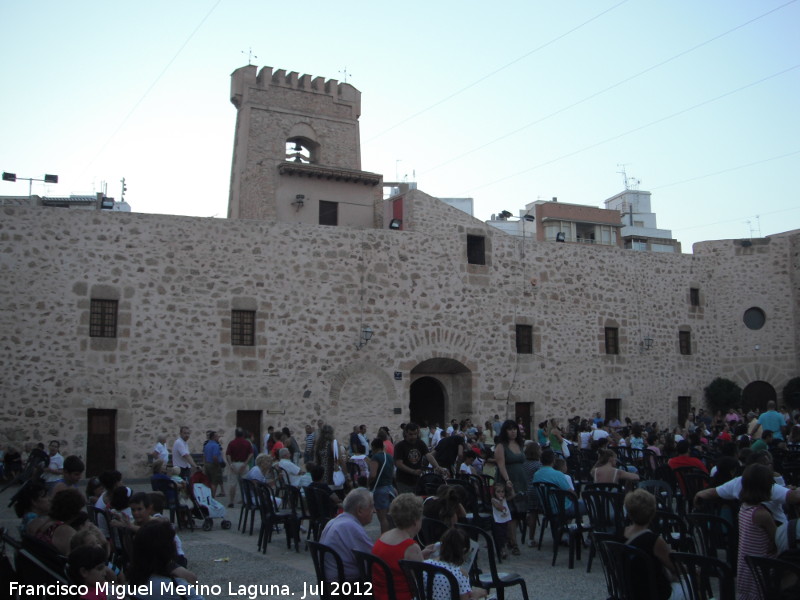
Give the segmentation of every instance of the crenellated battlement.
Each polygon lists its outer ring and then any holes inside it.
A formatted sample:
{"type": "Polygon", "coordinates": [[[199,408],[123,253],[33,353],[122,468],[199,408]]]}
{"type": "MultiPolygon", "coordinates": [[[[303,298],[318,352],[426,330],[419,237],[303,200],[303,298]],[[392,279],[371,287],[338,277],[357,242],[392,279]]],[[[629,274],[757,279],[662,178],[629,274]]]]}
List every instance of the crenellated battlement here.
{"type": "Polygon", "coordinates": [[[264,66],[260,70],[254,65],[249,65],[235,70],[231,77],[231,102],[239,109],[245,97],[247,88],[254,88],[268,91],[272,87],[288,88],[311,93],[328,95],[339,103],[352,104],[356,110],[356,115],[360,115],[360,91],[350,84],[340,82],[335,79],[326,79],[320,76],[313,77],[307,74],[301,75],[297,72],[280,69],[274,71],[272,67],[264,66]]]}

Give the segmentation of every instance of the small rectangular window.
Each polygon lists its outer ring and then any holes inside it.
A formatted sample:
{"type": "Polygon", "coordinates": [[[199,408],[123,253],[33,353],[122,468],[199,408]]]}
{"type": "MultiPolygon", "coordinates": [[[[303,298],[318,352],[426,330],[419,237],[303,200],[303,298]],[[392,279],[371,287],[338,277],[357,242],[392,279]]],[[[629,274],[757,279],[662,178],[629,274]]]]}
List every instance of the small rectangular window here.
{"type": "Polygon", "coordinates": [[[319,224],[321,225],[338,226],[338,203],[329,201],[319,200],[319,224]]]}
{"type": "Polygon", "coordinates": [[[522,325],[518,324],[516,327],[516,350],[518,354],[533,354],[533,327],[530,325],[522,325]]]}
{"type": "Polygon", "coordinates": [[[691,331],[679,331],[679,339],[680,355],[691,355],[691,331]]]}
{"type": "Polygon", "coordinates": [[[469,264],[484,265],[486,264],[485,257],[485,240],[484,236],[472,235],[467,235],[467,256],[469,264]]]}
{"type": "Polygon", "coordinates": [[[115,338],[117,335],[117,322],[118,300],[113,300],[91,299],[90,312],[90,337],[96,337],[115,338]]]}
{"type": "Polygon", "coordinates": [[[619,345],[618,328],[614,327],[605,327],[605,348],[606,354],[610,354],[619,355],[619,345]]]}
{"type": "Polygon", "coordinates": [[[239,310],[233,310],[231,316],[231,344],[241,346],[255,346],[255,311],[239,310]]]}
{"type": "Polygon", "coordinates": [[[690,288],[690,302],[691,306],[700,306],[700,292],[698,288],[690,288]]]}

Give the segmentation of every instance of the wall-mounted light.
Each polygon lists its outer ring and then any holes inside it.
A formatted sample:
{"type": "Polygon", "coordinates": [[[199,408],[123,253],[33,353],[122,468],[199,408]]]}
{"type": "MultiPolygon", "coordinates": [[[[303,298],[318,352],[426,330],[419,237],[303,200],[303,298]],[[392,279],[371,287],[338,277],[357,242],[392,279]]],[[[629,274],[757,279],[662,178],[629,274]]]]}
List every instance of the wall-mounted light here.
{"type": "Polygon", "coordinates": [[[361,332],[361,336],[358,343],[356,345],[356,349],[359,350],[363,347],[369,342],[373,335],[372,329],[368,326],[364,326],[361,332]]]}
{"type": "Polygon", "coordinates": [[[644,337],[640,344],[643,350],[648,351],[652,348],[654,340],[653,339],[649,337],[644,337]]]}
{"type": "Polygon", "coordinates": [[[294,206],[297,211],[304,206],[304,202],[305,196],[302,194],[297,194],[294,201],[290,205],[294,206]]]}
{"type": "Polygon", "coordinates": [[[395,218],[390,221],[389,225],[389,229],[394,230],[400,230],[402,226],[402,219],[395,218]]]}

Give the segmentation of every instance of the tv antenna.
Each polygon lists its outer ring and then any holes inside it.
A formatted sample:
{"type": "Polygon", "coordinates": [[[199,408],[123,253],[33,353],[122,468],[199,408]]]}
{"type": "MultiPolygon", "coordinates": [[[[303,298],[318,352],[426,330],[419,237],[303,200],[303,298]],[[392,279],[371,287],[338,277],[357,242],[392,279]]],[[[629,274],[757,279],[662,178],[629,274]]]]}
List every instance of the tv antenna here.
{"type": "Polygon", "coordinates": [[[622,169],[616,172],[623,176],[624,185],[626,190],[637,190],[641,181],[636,178],[627,176],[626,167],[629,163],[619,163],[616,165],[622,169]]]}
{"type": "MultiPolygon", "coordinates": [[[[254,55],[252,49],[252,47],[249,47],[247,52],[248,58],[248,65],[249,67],[252,63],[252,59],[258,59],[258,56],[254,55]]],[[[244,49],[240,52],[245,55],[245,53],[244,49]]]]}

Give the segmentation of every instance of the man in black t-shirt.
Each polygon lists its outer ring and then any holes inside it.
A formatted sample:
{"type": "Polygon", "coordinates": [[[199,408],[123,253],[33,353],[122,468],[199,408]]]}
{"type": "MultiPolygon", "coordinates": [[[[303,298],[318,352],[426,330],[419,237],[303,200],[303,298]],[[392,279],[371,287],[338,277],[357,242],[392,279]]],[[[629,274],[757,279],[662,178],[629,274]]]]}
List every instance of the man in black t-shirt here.
{"type": "Polygon", "coordinates": [[[430,464],[436,469],[440,468],[432,452],[429,451],[427,445],[419,439],[419,426],[414,423],[408,423],[404,430],[404,439],[396,444],[394,450],[394,458],[396,469],[396,480],[398,493],[414,493],[423,468],[423,458],[427,459],[430,464]]]}
{"type": "Polygon", "coordinates": [[[442,439],[436,447],[435,456],[440,466],[452,472],[454,466],[463,461],[465,446],[465,441],[461,431],[455,431],[452,435],[442,439]]]}

